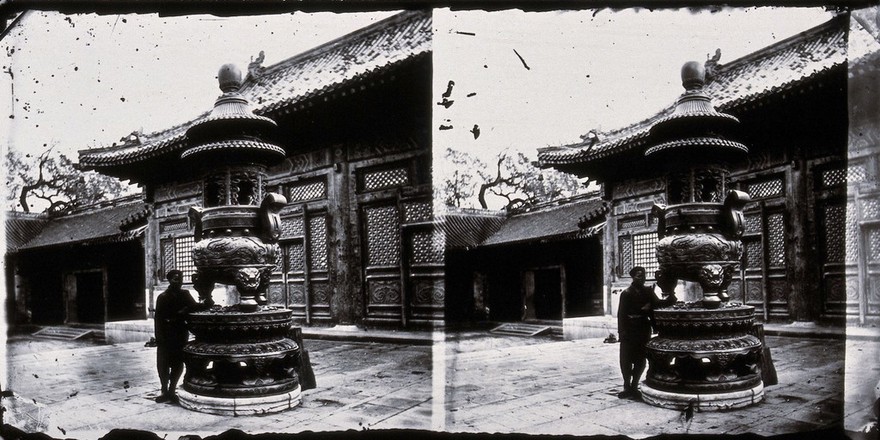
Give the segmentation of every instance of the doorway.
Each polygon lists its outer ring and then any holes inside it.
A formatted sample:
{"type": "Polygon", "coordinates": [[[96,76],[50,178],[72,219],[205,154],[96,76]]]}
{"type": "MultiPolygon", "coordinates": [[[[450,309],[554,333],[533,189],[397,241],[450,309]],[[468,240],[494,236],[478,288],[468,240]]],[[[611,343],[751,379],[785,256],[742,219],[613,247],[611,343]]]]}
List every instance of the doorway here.
{"type": "Polygon", "coordinates": [[[103,324],[106,318],[106,304],[105,273],[102,269],[69,273],[66,277],[67,309],[66,323],[103,324]]]}
{"type": "Polygon", "coordinates": [[[564,274],[560,266],[555,267],[539,268],[526,271],[524,287],[524,313],[523,320],[562,320],[564,313],[563,306],[564,302],[563,281],[564,274]]]}

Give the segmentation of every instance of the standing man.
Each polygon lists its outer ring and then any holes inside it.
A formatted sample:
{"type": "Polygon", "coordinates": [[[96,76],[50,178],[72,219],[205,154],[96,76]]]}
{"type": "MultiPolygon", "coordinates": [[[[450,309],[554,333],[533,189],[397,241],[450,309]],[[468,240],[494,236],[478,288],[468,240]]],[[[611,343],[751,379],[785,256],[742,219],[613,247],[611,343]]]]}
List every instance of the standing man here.
{"type": "Polygon", "coordinates": [[[167,273],[166,277],[169,282],[169,287],[157,297],[154,320],[157,349],[157,366],[161,387],[161,395],[156,398],[156,402],[177,402],[176,387],[184,369],[183,350],[189,338],[189,333],[186,326],[186,315],[197,304],[188,291],[181,288],[183,281],[183,273],[178,270],[172,270],[167,273]]]}
{"type": "Polygon", "coordinates": [[[652,317],[653,309],[659,300],[654,293],[652,288],[645,286],[646,272],[642,266],[636,266],[631,269],[629,273],[632,279],[631,285],[621,293],[618,310],[618,330],[620,338],[620,351],[619,358],[621,371],[623,379],[623,391],[617,394],[619,398],[639,398],[638,384],[646,365],[646,343],[650,340],[652,332],[652,317]]]}

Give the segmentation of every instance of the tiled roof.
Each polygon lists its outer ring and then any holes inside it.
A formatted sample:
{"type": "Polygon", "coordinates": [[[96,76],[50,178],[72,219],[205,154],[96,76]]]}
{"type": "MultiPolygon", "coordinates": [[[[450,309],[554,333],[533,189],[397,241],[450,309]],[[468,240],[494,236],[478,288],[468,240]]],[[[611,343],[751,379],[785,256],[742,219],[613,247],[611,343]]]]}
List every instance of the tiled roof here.
{"type": "Polygon", "coordinates": [[[36,249],[50,246],[83,243],[112,242],[125,241],[136,238],[140,230],[126,231],[121,230],[123,224],[140,215],[144,209],[144,203],[140,197],[123,199],[109,206],[85,210],[79,213],[51,219],[45,226],[39,234],[20,247],[20,250],[36,249]]]}
{"type": "MultiPolygon", "coordinates": [[[[380,74],[395,66],[422,54],[430,53],[432,49],[432,17],[430,11],[406,11],[334,40],[272,66],[255,68],[246,78],[240,91],[250,101],[256,115],[265,115],[281,109],[295,109],[296,105],[316,97],[339,91],[345,92],[360,81],[380,74]]],[[[183,147],[186,129],[196,121],[207,115],[207,112],[200,117],[168,129],[150,134],[139,134],[124,145],[80,151],[80,165],[93,168],[129,164],[177,150],[183,147]]]]}
{"type": "Polygon", "coordinates": [[[502,211],[480,210],[471,210],[447,208],[448,212],[441,216],[437,226],[444,232],[446,243],[446,249],[468,249],[476,247],[488,237],[499,229],[506,220],[506,214],[502,211]]]}
{"type": "MultiPolygon", "coordinates": [[[[766,97],[792,89],[838,66],[845,65],[847,61],[847,25],[846,14],[724,65],[718,65],[708,79],[705,90],[713,99],[713,103],[719,111],[728,111],[743,104],[758,101],[766,97]]],[[[543,148],[539,149],[539,161],[548,166],[588,162],[613,155],[643,145],[651,127],[655,122],[671,113],[674,108],[672,104],[652,117],[612,131],[600,134],[601,140],[591,147],[585,143],[543,148]]]]}
{"type": "Polygon", "coordinates": [[[532,211],[510,216],[500,229],[481,243],[482,246],[487,246],[535,241],[550,241],[562,239],[579,238],[582,231],[580,224],[585,220],[589,224],[597,223],[607,211],[607,203],[597,197],[564,200],[562,204],[550,205],[532,211]]]}
{"type": "Polygon", "coordinates": [[[4,224],[5,228],[6,248],[6,252],[15,252],[32,239],[39,234],[48,222],[47,216],[41,214],[37,214],[17,212],[7,212],[4,224]]]}

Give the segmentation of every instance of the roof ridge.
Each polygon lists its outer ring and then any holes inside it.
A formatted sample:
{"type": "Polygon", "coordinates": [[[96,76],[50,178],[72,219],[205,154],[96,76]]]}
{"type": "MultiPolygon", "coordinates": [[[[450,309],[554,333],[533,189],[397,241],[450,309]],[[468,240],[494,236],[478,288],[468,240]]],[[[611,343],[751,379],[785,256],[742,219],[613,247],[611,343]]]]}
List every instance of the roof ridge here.
{"type": "Polygon", "coordinates": [[[364,36],[382,31],[387,25],[394,24],[401,24],[415,17],[430,14],[430,10],[404,10],[403,12],[390,16],[364,27],[352,31],[346,34],[294,55],[286,59],[267,67],[256,77],[248,73],[240,88],[244,89],[257,81],[262,77],[277,73],[292,64],[295,64],[313,58],[321,56],[343,46],[347,43],[354,41],[358,41],[364,36]]]}
{"type": "Polygon", "coordinates": [[[50,218],[53,220],[87,214],[136,204],[138,202],[143,202],[142,194],[138,193],[119,197],[114,199],[99,201],[91,204],[78,207],[72,212],[67,214],[50,218]]]}
{"type": "MultiPolygon", "coordinates": [[[[839,21],[843,21],[846,14],[841,14],[831,18],[825,22],[795,34],[775,43],[766,46],[726,63],[718,65],[717,70],[714,77],[717,77],[743,65],[751,63],[757,60],[785,50],[794,45],[813,36],[838,29],[840,25],[839,21]]],[[[707,84],[713,81],[708,79],[707,84]]]]}

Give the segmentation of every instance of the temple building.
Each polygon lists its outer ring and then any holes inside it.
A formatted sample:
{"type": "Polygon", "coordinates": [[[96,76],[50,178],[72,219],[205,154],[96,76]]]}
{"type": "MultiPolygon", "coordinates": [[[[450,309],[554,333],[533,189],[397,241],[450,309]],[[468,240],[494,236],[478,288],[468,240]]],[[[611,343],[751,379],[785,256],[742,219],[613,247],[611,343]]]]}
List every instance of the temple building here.
{"type": "MultiPolygon", "coordinates": [[[[321,325],[425,326],[443,320],[442,242],[434,233],[431,182],[431,127],[432,21],[430,12],[408,10],[271,66],[252,63],[239,91],[256,115],[273,119],[279,128],[265,140],[284,149],[286,157],[280,165],[270,167],[266,179],[254,193],[277,192],[287,198],[287,205],[280,211],[281,257],[268,291],[268,304],[290,307],[299,323],[321,325]]],[[[204,116],[155,133],[133,133],[122,145],[80,151],[79,162],[83,167],[136,183],[144,189],[143,205],[151,209],[142,236],[144,302],[151,304],[165,287],[164,275],[171,269],[183,270],[188,285],[195,270],[191,254],[195,236],[187,213],[191,206],[211,206],[212,188],[203,188],[202,176],[194,174],[180,158],[188,144],[187,129],[204,116]]],[[[233,175],[215,185],[242,185],[248,177],[233,175]]],[[[206,110],[214,96],[205,96],[206,110]]],[[[239,197],[248,190],[239,188],[239,197]]]]}
{"type": "Polygon", "coordinates": [[[108,321],[143,319],[148,309],[143,293],[144,250],[142,245],[143,235],[149,210],[138,197],[127,197],[110,202],[84,207],[62,217],[50,218],[44,215],[17,212],[7,213],[5,227],[7,244],[5,259],[7,297],[6,312],[7,322],[12,325],[21,324],[51,325],[56,324],[99,326],[108,321]]]}
{"type": "MultiPolygon", "coordinates": [[[[876,96],[863,93],[872,78],[876,81],[876,68],[856,69],[852,65],[871,65],[857,54],[877,54],[878,41],[847,13],[741,58],[721,64],[716,57],[705,62],[707,80],[705,89],[717,110],[730,114],[742,121],[734,136],[749,148],[748,157],[731,167],[731,188],[749,193],[751,200],[745,207],[744,257],[727,292],[732,301],[754,306],[758,317],[764,321],[830,323],[877,321],[880,316],[880,286],[878,272],[880,231],[877,227],[878,150],[876,119],[867,124],[865,109],[877,109],[876,96]],[[862,81],[862,93],[851,90],[856,81],[862,81]],[[862,113],[853,117],[853,98],[862,113]]],[[[603,198],[609,205],[602,241],[602,284],[605,288],[605,314],[612,314],[619,294],[630,282],[628,271],[634,266],[645,266],[650,279],[658,266],[655,251],[658,240],[657,221],[651,209],[655,203],[664,204],[667,185],[663,163],[655,163],[644,156],[651,143],[649,128],[673,111],[674,96],[669,96],[670,106],[652,117],[615,130],[600,133],[598,143],[539,148],[541,165],[598,181],[603,185],[603,198]]],[[[689,300],[694,300],[694,284],[680,285],[689,300]]]]}
{"type": "Polygon", "coordinates": [[[541,204],[516,212],[450,208],[440,223],[446,239],[447,322],[452,325],[507,322],[512,323],[527,323],[557,327],[566,318],[603,315],[604,309],[601,279],[601,233],[607,206],[596,194],[585,194],[541,204]]]}

